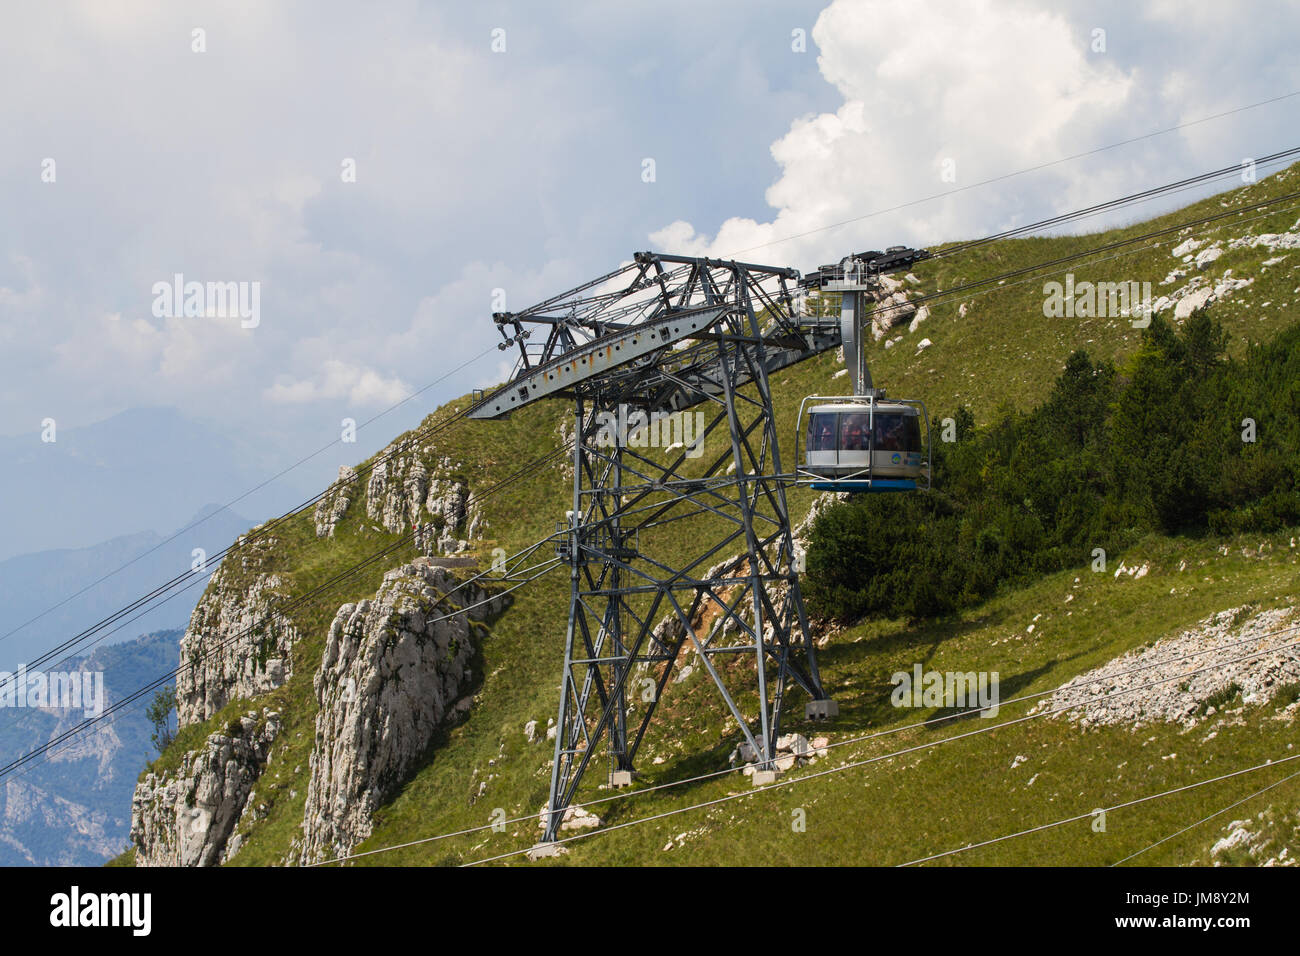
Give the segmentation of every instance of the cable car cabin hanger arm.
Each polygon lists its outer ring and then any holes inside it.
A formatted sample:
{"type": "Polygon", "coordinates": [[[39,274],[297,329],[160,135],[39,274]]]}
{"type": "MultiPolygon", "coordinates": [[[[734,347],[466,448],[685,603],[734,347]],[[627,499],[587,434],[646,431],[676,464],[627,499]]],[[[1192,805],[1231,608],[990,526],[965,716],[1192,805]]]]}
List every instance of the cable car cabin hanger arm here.
{"type": "Polygon", "coordinates": [[[824,266],[801,283],[802,287],[841,293],[840,337],[852,392],[849,396],[808,397],[801,405],[796,425],[796,448],[802,447],[802,459],[796,468],[796,481],[821,491],[876,492],[910,491],[930,487],[930,432],[928,414],[923,403],[915,400],[886,399],[885,390],[875,388],[865,360],[863,334],[868,293],[878,290],[880,276],[931,256],[928,252],[892,246],[884,252],[869,252],[847,257],[836,266],[824,266]]]}

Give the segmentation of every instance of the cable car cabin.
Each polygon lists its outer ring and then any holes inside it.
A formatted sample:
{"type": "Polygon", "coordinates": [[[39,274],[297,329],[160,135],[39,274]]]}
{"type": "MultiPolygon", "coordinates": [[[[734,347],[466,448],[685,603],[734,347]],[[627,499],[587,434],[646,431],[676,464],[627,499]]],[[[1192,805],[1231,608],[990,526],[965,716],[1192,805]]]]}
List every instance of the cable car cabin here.
{"type": "Polygon", "coordinates": [[[928,414],[920,401],[878,398],[874,396],[843,396],[806,398],[800,410],[801,434],[804,455],[796,477],[800,483],[809,484],[814,490],[862,492],[906,491],[930,487],[928,414]]]}

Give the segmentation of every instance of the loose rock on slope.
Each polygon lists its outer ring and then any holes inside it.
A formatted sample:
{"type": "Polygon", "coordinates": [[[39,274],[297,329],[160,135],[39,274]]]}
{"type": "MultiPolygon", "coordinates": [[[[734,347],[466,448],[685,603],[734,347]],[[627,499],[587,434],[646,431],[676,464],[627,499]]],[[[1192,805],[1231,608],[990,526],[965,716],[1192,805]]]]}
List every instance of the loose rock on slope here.
{"type": "Polygon", "coordinates": [[[1064,714],[1082,726],[1116,724],[1140,725],[1157,721],[1175,722],[1191,727],[1203,717],[1206,700],[1236,684],[1245,703],[1267,699],[1281,686],[1300,680],[1300,664],[1295,655],[1296,631],[1287,629],[1295,614],[1292,609],[1267,610],[1237,624],[1248,609],[1234,608],[1217,613],[1177,636],[1117,658],[1068,682],[1034,709],[1055,711],[1070,706],[1064,714]]]}

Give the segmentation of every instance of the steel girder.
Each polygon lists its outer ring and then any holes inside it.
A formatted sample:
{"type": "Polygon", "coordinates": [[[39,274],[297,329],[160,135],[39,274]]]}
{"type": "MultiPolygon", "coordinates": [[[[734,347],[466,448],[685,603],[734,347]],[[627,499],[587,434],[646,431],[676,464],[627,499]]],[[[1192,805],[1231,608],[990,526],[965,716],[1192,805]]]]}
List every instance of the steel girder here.
{"type": "MultiPolygon", "coordinates": [[[[575,401],[572,509],[561,529],[559,550],[570,568],[570,603],[549,801],[544,816],[546,843],[556,839],[585,772],[598,757],[625,782],[682,650],[690,646],[715,686],[759,768],[772,769],[784,697],[792,682],[808,692],[810,716],[836,713],[822,687],[796,575],[791,528],[769,384],[769,374],[843,344],[860,352],[860,342],[845,342],[840,318],[804,314],[795,297],[811,287],[834,293],[926,257],[927,253],[893,247],[826,267],[804,280],[792,269],[713,259],[640,252],[630,263],[521,312],[493,314],[506,350],[517,346],[519,360],[510,382],[486,395],[476,394],[467,416],[491,420],[543,398],[564,397],[575,401]],[[656,455],[629,442],[603,443],[604,423],[627,408],[648,414],[681,413],[697,406],[707,422],[695,437],[713,446],[715,454],[689,466],[687,448],[656,455]],[[716,536],[691,542],[685,559],[665,546],[665,535],[690,527],[691,519],[711,521],[716,536]]],[[[850,329],[860,327],[860,295],[848,303],[850,329]]]]}
{"type": "Polygon", "coordinates": [[[760,769],[773,769],[783,700],[792,681],[815,700],[825,700],[794,566],[793,542],[768,378],[770,369],[788,364],[788,353],[813,354],[809,343],[774,342],[761,331],[744,265],[729,264],[734,281],[713,301],[726,306],[684,357],[679,352],[643,369],[640,383],[627,382],[627,370],[595,376],[575,386],[572,508],[560,549],[570,566],[570,609],[544,842],[555,841],[582,779],[594,759],[607,759],[610,773],[628,774],[682,651],[689,646],[711,679],[760,769]],[[676,408],[670,396],[689,396],[702,404],[704,424],[696,438],[705,451],[697,465],[688,467],[688,447],[657,455],[620,439],[610,446],[606,425],[630,397],[642,408],[676,408]],[[677,533],[678,553],[693,520],[709,516],[722,533],[692,545],[685,560],[667,558],[666,536],[677,533]]]}
{"type": "Polygon", "coordinates": [[[553,396],[575,397],[596,387],[607,400],[655,410],[679,410],[722,395],[723,389],[710,329],[728,309],[756,310],[762,317],[761,327],[745,334],[763,341],[764,364],[769,373],[840,345],[839,323],[829,318],[800,315],[794,304],[799,274],[793,269],[641,252],[627,266],[517,313],[496,313],[493,318],[504,339],[500,348],[518,348],[518,363],[510,382],[485,396],[477,396],[467,415],[479,419],[501,418],[534,401],[553,396]]]}

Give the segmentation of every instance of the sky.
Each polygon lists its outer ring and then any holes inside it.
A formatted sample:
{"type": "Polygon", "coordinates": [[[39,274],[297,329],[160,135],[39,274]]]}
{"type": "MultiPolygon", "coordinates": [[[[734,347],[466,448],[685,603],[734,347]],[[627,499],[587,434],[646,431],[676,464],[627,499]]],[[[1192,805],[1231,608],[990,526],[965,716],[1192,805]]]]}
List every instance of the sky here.
{"type": "MultiPolygon", "coordinates": [[[[862,249],[972,238],[1295,145],[1300,95],[1200,123],[1201,119],[1300,90],[1300,5],[1292,3],[1044,3],[1007,0],[546,4],[52,2],[8,7],[0,39],[0,435],[40,443],[46,419],[75,430],[136,409],[170,408],[238,450],[241,469],[269,476],[338,438],[345,417],[361,423],[411,395],[415,397],[281,482],[285,501],[373,452],[445,401],[508,376],[489,314],[496,308],[519,309],[614,268],[640,249],[726,256],[807,270],[862,249]],[[160,299],[179,281],[238,284],[244,312],[202,299],[198,315],[160,299]],[[977,184],[1051,162],[1034,172],[977,184]]],[[[105,495],[140,494],[106,477],[105,495]]],[[[27,505],[0,494],[0,513],[27,505]]]]}

